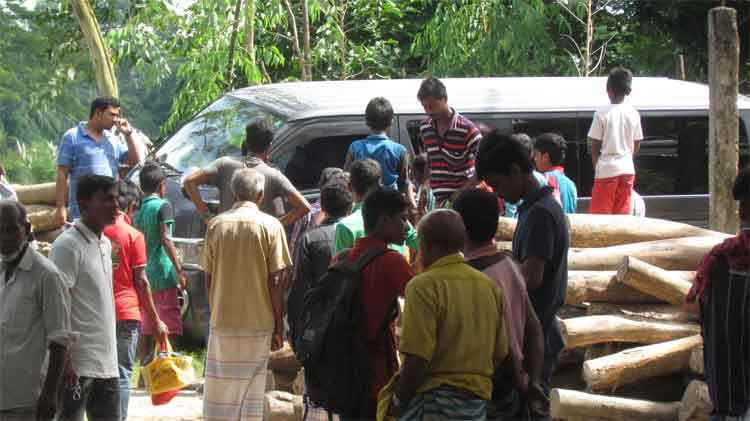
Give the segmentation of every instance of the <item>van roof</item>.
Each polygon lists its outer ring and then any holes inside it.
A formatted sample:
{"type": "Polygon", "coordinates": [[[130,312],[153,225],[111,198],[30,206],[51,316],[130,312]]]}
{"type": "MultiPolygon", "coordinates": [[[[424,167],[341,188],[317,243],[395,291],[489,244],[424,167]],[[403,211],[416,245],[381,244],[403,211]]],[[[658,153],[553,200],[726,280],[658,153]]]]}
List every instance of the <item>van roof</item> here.
{"type": "MultiPolygon", "coordinates": [[[[500,78],[451,78],[441,79],[446,86],[450,105],[463,113],[592,111],[610,103],[606,94],[606,77],[504,77],[500,78]]],[[[396,114],[425,114],[416,96],[422,79],[392,79],[386,80],[324,81],[283,83],[253,86],[233,91],[230,95],[256,103],[292,120],[298,120],[319,117],[349,115],[362,115],[369,100],[377,96],[383,96],[391,102],[396,114]]],[[[638,110],[707,110],[709,106],[709,90],[708,85],[659,77],[635,77],[628,101],[638,110]]],[[[738,99],[738,105],[741,110],[750,109],[750,98],[740,95],[738,99]]]]}

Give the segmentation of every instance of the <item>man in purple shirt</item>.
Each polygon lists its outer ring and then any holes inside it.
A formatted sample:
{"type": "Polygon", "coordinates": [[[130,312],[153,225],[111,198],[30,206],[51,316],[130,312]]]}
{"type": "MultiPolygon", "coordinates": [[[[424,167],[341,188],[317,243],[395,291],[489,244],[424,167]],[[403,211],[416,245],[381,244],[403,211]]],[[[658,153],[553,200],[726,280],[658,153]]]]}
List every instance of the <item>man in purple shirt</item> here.
{"type": "Polygon", "coordinates": [[[118,99],[109,96],[95,98],[91,104],[89,120],[81,123],[65,132],[58,147],[56,189],[57,223],[62,224],[69,218],[66,203],[69,199],[70,218],[75,219],[81,217],[76,196],[77,179],[84,174],[94,174],[117,178],[119,163],[134,165],[141,160],[140,152],[132,135],[133,131],[127,120],[120,117],[120,103],[118,99]],[[127,148],[118,141],[113,129],[114,127],[126,137],[127,148]]]}

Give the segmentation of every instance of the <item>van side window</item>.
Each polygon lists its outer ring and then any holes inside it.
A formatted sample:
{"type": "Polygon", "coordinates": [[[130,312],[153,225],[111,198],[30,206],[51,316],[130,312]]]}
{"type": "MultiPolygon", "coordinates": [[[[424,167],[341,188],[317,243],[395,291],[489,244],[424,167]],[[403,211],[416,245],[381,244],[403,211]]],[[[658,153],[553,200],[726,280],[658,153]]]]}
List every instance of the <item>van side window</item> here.
{"type": "Polygon", "coordinates": [[[409,120],[406,126],[410,141],[413,149],[416,155],[424,152],[424,147],[422,141],[420,132],[421,120],[409,120]]]}
{"type": "MultiPolygon", "coordinates": [[[[708,118],[703,116],[678,116],[660,117],[642,116],[641,120],[644,136],[640,146],[640,151],[635,158],[636,176],[634,189],[642,196],[708,194],[708,118]]],[[[744,124],[740,124],[740,169],[747,161],[748,149],[747,144],[748,140],[744,124]]],[[[593,170],[590,163],[590,152],[587,148],[585,152],[586,165],[591,168],[591,183],[593,183],[593,170]]],[[[579,194],[590,195],[591,187],[586,183],[588,188],[579,190],[579,194]]],[[[590,124],[591,119],[581,119],[580,125],[590,124]]]]}
{"type": "Polygon", "coordinates": [[[349,146],[353,141],[367,137],[367,133],[349,135],[315,138],[305,144],[297,146],[291,156],[284,172],[296,188],[300,190],[317,188],[320,175],[323,169],[329,167],[343,167],[349,146]]]}

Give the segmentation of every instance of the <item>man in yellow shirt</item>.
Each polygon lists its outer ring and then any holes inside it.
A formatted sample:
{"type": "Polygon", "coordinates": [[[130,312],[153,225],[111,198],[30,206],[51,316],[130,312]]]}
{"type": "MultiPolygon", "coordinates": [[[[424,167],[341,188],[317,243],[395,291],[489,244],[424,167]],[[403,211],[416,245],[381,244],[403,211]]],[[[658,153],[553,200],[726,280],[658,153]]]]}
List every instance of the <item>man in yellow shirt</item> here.
{"type": "Polygon", "coordinates": [[[502,293],[487,276],[467,265],[461,252],[464,246],[465,230],[461,217],[454,210],[440,209],[430,213],[419,223],[420,254],[425,271],[411,280],[406,289],[406,304],[402,320],[402,333],[399,348],[404,357],[400,376],[396,383],[391,403],[391,413],[401,419],[483,419],[486,415],[486,401],[491,398],[493,370],[508,356],[508,342],[504,319],[504,301],[502,293]]]}
{"type": "Polygon", "coordinates": [[[267,364],[270,352],[282,347],[283,314],[281,277],[282,271],[291,266],[284,230],[280,220],[259,210],[265,187],[264,175],[254,169],[246,168],[237,171],[232,178],[231,185],[235,201],[231,209],[213,218],[208,224],[203,252],[203,263],[211,313],[204,392],[204,407],[203,418],[208,421],[220,419],[261,419],[263,415],[263,401],[265,390],[267,364]]]}

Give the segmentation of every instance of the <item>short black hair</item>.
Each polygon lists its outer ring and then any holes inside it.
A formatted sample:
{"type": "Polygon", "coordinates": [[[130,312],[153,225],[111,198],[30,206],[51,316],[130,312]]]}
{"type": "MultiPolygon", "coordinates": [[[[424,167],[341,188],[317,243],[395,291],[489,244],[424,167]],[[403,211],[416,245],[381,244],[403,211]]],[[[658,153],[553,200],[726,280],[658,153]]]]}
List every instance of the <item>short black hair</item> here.
{"type": "Polygon", "coordinates": [[[144,193],[149,194],[154,193],[165,178],[164,172],[163,171],[159,164],[153,161],[146,161],[144,164],[139,175],[140,186],[144,193]]]}
{"type": "Polygon", "coordinates": [[[101,96],[94,99],[91,104],[90,109],[90,113],[89,118],[93,117],[96,111],[101,110],[105,110],[110,107],[117,108],[121,106],[118,98],[111,96],[101,96]]]}
{"type": "Polygon", "coordinates": [[[139,208],[142,197],[142,193],[136,184],[131,181],[127,180],[122,180],[118,182],[118,205],[119,209],[124,211],[130,204],[135,203],[137,208],[138,206],[139,208]]]}
{"type": "Polygon", "coordinates": [[[362,207],[362,211],[365,233],[369,234],[374,230],[378,220],[381,215],[394,215],[407,209],[409,205],[401,193],[389,187],[382,186],[369,194],[365,199],[362,207]]]}
{"type": "Polygon", "coordinates": [[[612,69],[609,73],[607,81],[607,88],[613,93],[618,96],[625,96],[630,94],[631,90],[633,74],[629,69],[619,66],[612,69]]]}
{"type": "Polygon", "coordinates": [[[470,189],[462,192],[457,198],[453,204],[453,209],[461,215],[465,226],[468,238],[473,242],[477,244],[482,244],[487,242],[495,237],[498,225],[499,213],[498,199],[494,194],[481,189],[470,189]]]}
{"type": "Polygon", "coordinates": [[[746,167],[740,171],[736,177],[733,185],[732,192],[734,200],[738,201],[750,199],[750,167],[746,167]]]}
{"type": "Polygon", "coordinates": [[[412,163],[412,167],[415,172],[419,172],[423,174],[425,173],[429,165],[429,161],[428,157],[426,153],[421,153],[416,155],[412,163]]]}
{"type": "Polygon", "coordinates": [[[532,151],[530,143],[525,139],[529,136],[518,134],[511,135],[503,133],[496,129],[487,134],[489,135],[480,142],[476,165],[477,176],[481,179],[486,179],[489,173],[495,173],[505,175],[510,174],[511,164],[516,164],[520,169],[522,173],[528,174],[532,172],[534,167],[532,151]]]}
{"type": "Polygon", "coordinates": [[[351,208],[353,200],[352,195],[346,184],[340,181],[334,181],[322,186],[320,193],[320,201],[321,209],[330,216],[336,218],[345,217],[351,208]]]}
{"type": "Polygon", "coordinates": [[[76,198],[78,202],[87,201],[92,199],[96,193],[110,190],[116,186],[116,182],[114,178],[106,176],[93,174],[84,174],[77,178],[77,187],[76,198]]]}
{"type": "Polygon", "coordinates": [[[367,126],[374,131],[384,131],[389,128],[392,124],[394,112],[391,104],[385,97],[377,97],[370,100],[365,111],[365,117],[367,126]]]}
{"type": "Polygon", "coordinates": [[[16,212],[16,219],[17,223],[21,226],[25,226],[30,223],[27,218],[27,211],[25,207],[22,203],[15,200],[8,199],[0,200],[0,209],[6,206],[15,208],[16,212]]]}
{"type": "Polygon", "coordinates": [[[382,174],[382,170],[378,162],[372,159],[367,158],[367,159],[358,160],[353,163],[350,168],[350,183],[355,193],[361,197],[368,193],[371,190],[379,185],[382,174]]]}
{"type": "Polygon", "coordinates": [[[417,97],[420,102],[425,100],[426,98],[430,98],[438,100],[447,100],[447,91],[445,85],[438,79],[434,77],[430,77],[422,81],[418,92],[417,97]]]}
{"type": "Polygon", "coordinates": [[[274,136],[274,130],[270,123],[265,118],[257,118],[247,125],[245,130],[246,136],[242,148],[248,152],[261,153],[265,152],[272,143],[274,136]]]}
{"type": "Polygon", "coordinates": [[[318,183],[318,188],[322,189],[325,185],[335,181],[340,181],[344,183],[344,184],[348,184],[348,177],[347,173],[340,168],[334,167],[327,167],[322,170],[318,183]]]}
{"type": "Polygon", "coordinates": [[[535,138],[534,145],[534,149],[549,155],[551,163],[556,166],[562,164],[565,158],[566,144],[565,139],[560,134],[554,133],[543,133],[535,138]]]}

